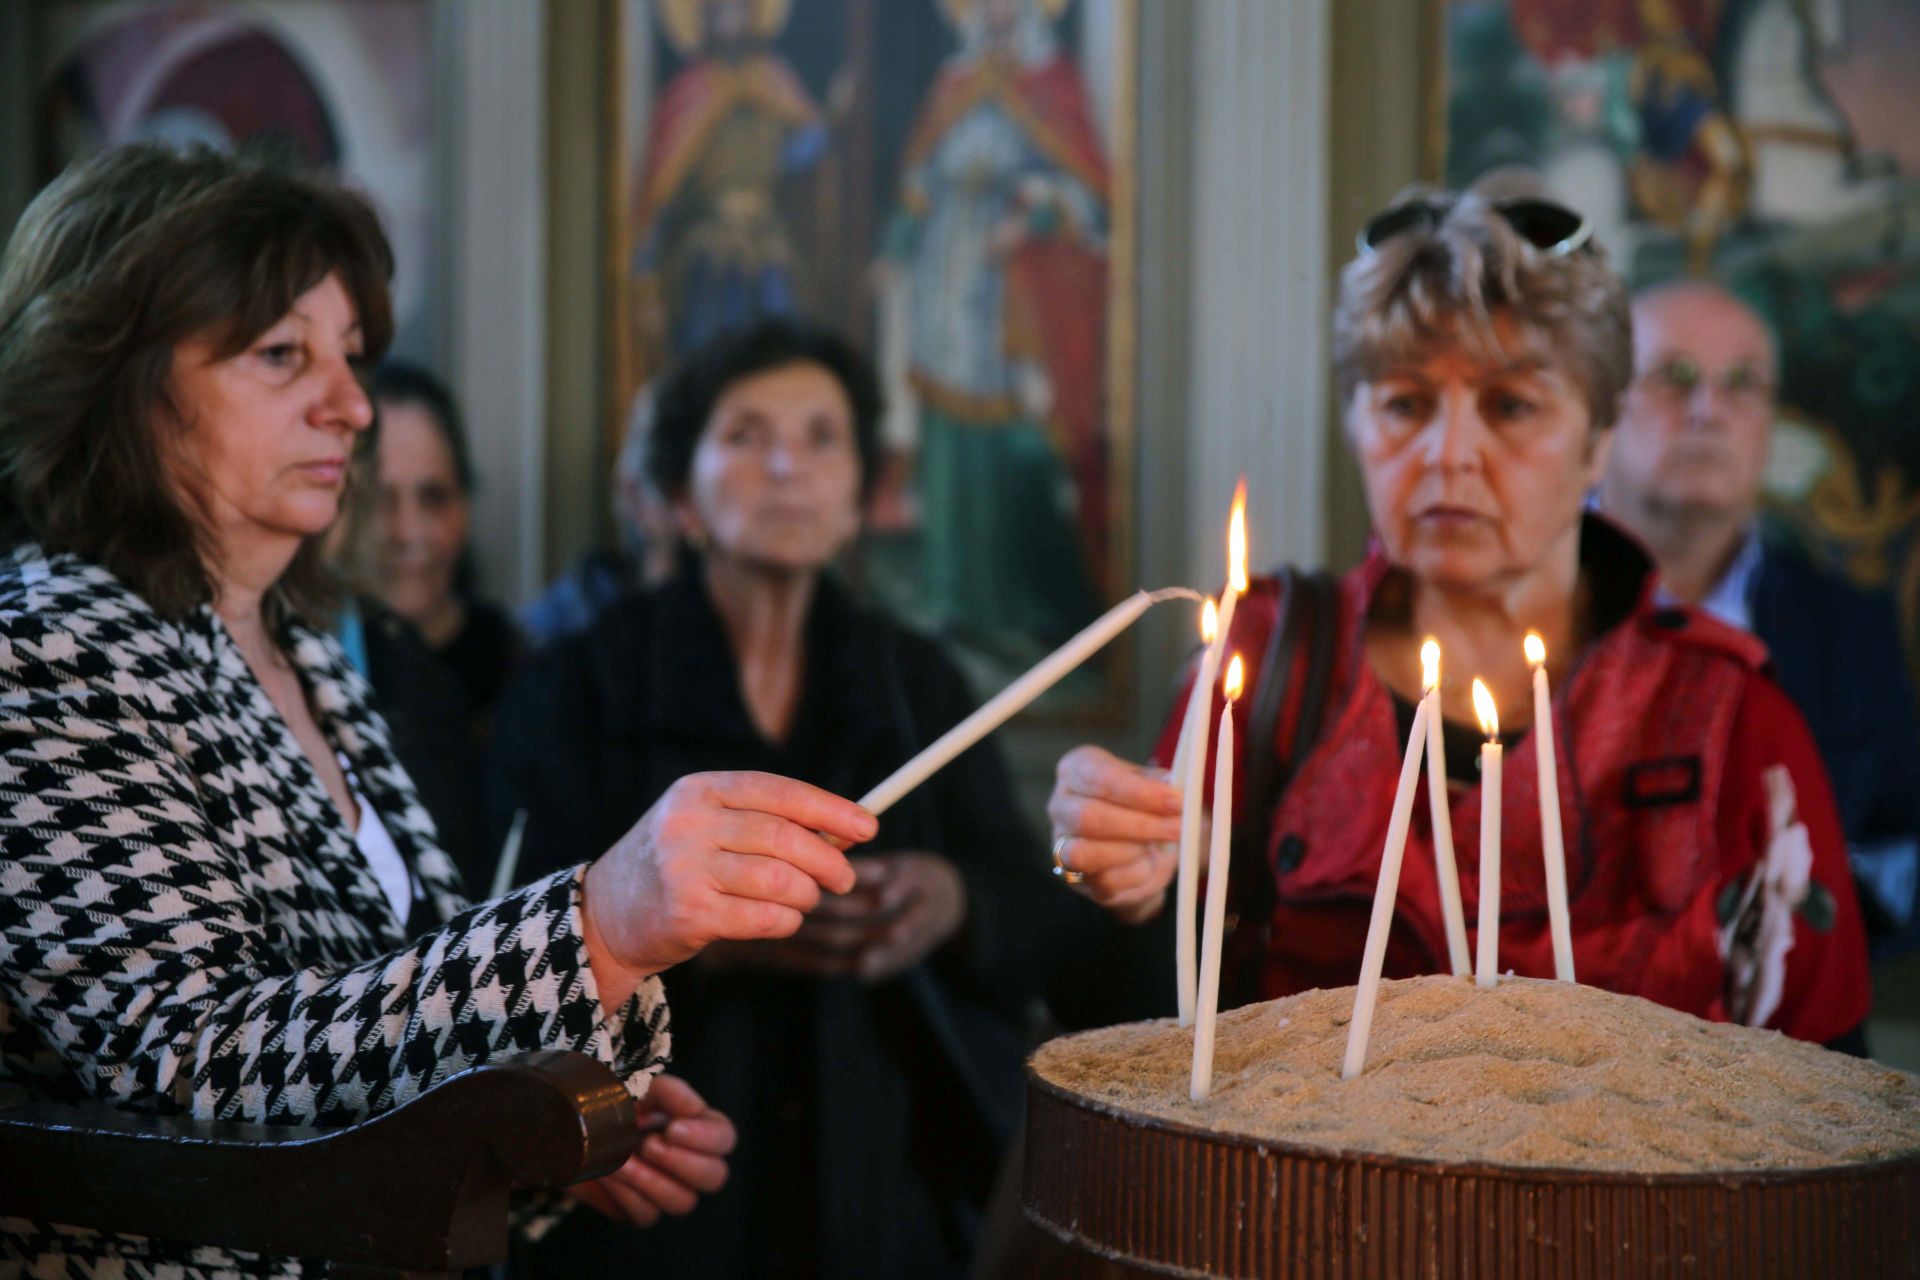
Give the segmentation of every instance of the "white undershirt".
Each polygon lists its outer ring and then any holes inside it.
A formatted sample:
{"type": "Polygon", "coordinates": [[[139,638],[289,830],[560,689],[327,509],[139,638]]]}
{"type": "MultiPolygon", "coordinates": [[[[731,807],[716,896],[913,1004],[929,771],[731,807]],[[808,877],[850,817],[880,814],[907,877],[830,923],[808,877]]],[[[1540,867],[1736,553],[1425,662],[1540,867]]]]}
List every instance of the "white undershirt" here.
{"type": "Polygon", "coordinates": [[[350,788],[359,813],[359,821],[355,836],[356,846],[367,863],[398,921],[404,926],[409,917],[413,896],[413,879],[409,868],[373,805],[353,784],[350,768],[343,755],[340,759],[343,769],[347,770],[350,788]]]}

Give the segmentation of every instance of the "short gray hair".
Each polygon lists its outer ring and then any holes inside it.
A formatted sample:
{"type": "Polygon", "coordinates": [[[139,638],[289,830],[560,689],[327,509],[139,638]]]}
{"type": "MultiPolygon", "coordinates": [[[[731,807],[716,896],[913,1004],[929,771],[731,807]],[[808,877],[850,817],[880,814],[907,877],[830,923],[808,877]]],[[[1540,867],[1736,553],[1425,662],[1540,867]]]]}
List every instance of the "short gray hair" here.
{"type": "Polygon", "coordinates": [[[1415,225],[1364,251],[1342,270],[1333,321],[1333,355],[1337,385],[1344,404],[1357,386],[1441,346],[1457,342],[1492,358],[1506,358],[1493,323],[1500,313],[1543,337],[1585,390],[1594,429],[1612,427],[1632,373],[1631,311],[1626,286],[1595,244],[1559,256],[1539,252],[1518,234],[1489,199],[1472,191],[1455,196],[1415,187],[1397,198],[1393,207],[1415,200],[1449,202],[1444,214],[1432,225],[1415,225]]]}

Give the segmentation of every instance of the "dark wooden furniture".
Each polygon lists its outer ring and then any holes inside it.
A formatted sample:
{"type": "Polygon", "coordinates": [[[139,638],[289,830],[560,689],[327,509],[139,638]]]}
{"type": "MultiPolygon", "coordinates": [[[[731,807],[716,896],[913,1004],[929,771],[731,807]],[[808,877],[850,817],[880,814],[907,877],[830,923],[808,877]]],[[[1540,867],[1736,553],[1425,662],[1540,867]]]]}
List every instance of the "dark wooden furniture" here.
{"type": "Polygon", "coordinates": [[[146,1117],[95,1105],[67,1106],[28,1102],[21,1091],[0,1086],[0,1214],[183,1242],[330,1260],[339,1280],[440,1276],[505,1260],[508,1246],[508,1193],[515,1188],[556,1188],[613,1171],[636,1145],[634,1102],[611,1071],[584,1055],[548,1051],[481,1067],[454,1076],[390,1112],[351,1128],[319,1130],[146,1117]]]}

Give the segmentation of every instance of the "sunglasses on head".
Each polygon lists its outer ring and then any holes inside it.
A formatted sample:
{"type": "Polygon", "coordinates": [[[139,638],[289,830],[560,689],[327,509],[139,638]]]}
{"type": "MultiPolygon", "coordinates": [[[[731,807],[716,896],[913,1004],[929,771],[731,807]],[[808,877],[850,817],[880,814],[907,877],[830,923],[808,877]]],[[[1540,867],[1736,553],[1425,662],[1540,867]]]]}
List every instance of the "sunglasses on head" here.
{"type": "MultiPolygon", "coordinates": [[[[1593,225],[1585,216],[1556,202],[1533,197],[1516,197],[1490,202],[1492,207],[1525,242],[1547,256],[1565,256],[1586,247],[1592,239],[1593,225]]],[[[1358,232],[1357,247],[1361,254],[1373,252],[1389,239],[1411,230],[1431,230],[1440,226],[1456,202],[1453,196],[1423,196],[1397,204],[1376,215],[1358,232]]]]}

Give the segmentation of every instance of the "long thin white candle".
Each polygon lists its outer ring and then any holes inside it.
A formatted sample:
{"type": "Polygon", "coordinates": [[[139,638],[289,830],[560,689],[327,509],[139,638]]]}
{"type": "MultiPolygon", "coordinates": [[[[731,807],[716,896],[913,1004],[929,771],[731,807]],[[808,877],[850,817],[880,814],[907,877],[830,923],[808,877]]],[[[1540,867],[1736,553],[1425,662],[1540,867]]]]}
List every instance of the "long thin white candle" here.
{"type": "Polygon", "coordinates": [[[1218,1006],[1218,993],[1230,859],[1232,812],[1234,735],[1231,704],[1238,691],[1239,662],[1236,658],[1228,677],[1228,701],[1221,714],[1218,728],[1204,932],[1190,1083],[1190,1098],[1198,1103],[1210,1096],[1218,1006]]]}
{"type": "Polygon", "coordinates": [[[1187,588],[1168,588],[1155,591],[1140,591],[1119,603],[947,732],[861,798],[860,804],[875,815],[881,814],[947,763],[1012,717],[1126,629],[1154,604],[1176,599],[1199,600],[1200,594],[1187,588]]]}
{"type": "Polygon", "coordinates": [[[1440,649],[1430,636],[1422,645],[1423,682],[1429,693],[1424,701],[1432,703],[1427,722],[1427,747],[1426,758],[1431,827],[1433,831],[1436,869],[1451,971],[1456,977],[1469,974],[1471,967],[1452,833],[1446,771],[1440,681],[1440,649]]]}
{"type": "Polygon", "coordinates": [[[1341,1078],[1350,1080],[1361,1072],[1365,1059],[1395,903],[1428,724],[1433,720],[1433,698],[1423,698],[1417,707],[1414,722],[1409,735],[1390,818],[1363,955],[1362,969],[1350,1018],[1349,1036],[1341,1078]]]}
{"type": "Polygon", "coordinates": [[[1480,874],[1481,882],[1478,925],[1477,984],[1482,987],[1494,987],[1498,974],[1498,936],[1501,889],[1500,809],[1502,745],[1490,740],[1482,745],[1481,756],[1482,816],[1480,874]]]}
{"type": "Polygon", "coordinates": [[[1567,892],[1563,831],[1558,789],[1557,756],[1544,644],[1535,632],[1527,634],[1524,652],[1534,664],[1533,689],[1536,752],[1538,760],[1540,815],[1548,908],[1556,980],[1575,982],[1567,892]]]}
{"type": "Polygon", "coordinates": [[[1179,1026],[1192,1026],[1196,996],[1196,914],[1202,798],[1211,722],[1211,696],[1238,596],[1231,581],[1223,591],[1212,639],[1204,652],[1190,695],[1182,737],[1184,773],[1178,776],[1183,792],[1175,900],[1177,1009],[1179,1026]]]}
{"type": "Polygon", "coordinates": [[[1489,735],[1481,750],[1481,799],[1480,892],[1478,922],[1476,982],[1480,987],[1490,988],[1496,984],[1498,973],[1498,939],[1501,887],[1501,776],[1503,748],[1498,740],[1498,722],[1491,698],[1481,681],[1474,680],[1474,699],[1484,727],[1489,735]]]}
{"type": "Polygon", "coordinates": [[[1426,762],[1436,868],[1451,972],[1456,976],[1465,976],[1472,970],[1451,827],[1444,749],[1443,718],[1439,710],[1439,693],[1437,689],[1425,700],[1435,704],[1427,724],[1428,746],[1426,762]]]}
{"type": "Polygon", "coordinates": [[[1208,749],[1212,691],[1215,679],[1219,676],[1238,597],[1248,589],[1247,569],[1246,484],[1241,476],[1232,499],[1227,528],[1227,579],[1217,610],[1209,606],[1213,626],[1190,695],[1172,776],[1183,792],[1180,832],[1176,853],[1175,911],[1177,1012],[1180,1027],[1193,1024],[1196,995],[1196,964],[1195,909],[1198,880],[1202,793],[1208,749]]]}

